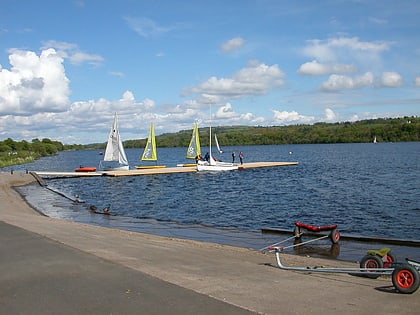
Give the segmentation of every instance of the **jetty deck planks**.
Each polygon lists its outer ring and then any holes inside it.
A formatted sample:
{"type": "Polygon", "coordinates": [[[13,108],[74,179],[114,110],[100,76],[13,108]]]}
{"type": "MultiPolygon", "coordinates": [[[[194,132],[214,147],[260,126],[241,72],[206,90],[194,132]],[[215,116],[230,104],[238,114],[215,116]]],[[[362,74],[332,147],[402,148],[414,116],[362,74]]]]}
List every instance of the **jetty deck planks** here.
{"type": "MultiPolygon", "coordinates": [[[[71,172],[49,171],[34,171],[34,173],[41,177],[83,177],[106,176],[111,176],[115,177],[120,176],[133,176],[146,175],[163,174],[184,173],[188,173],[197,172],[196,167],[167,167],[163,168],[156,168],[136,169],[125,171],[103,171],[80,173],[82,172],[71,172]]],[[[298,162],[251,162],[249,163],[245,163],[241,165],[238,164],[240,169],[247,169],[267,167],[272,167],[289,166],[298,165],[298,162]]]]}

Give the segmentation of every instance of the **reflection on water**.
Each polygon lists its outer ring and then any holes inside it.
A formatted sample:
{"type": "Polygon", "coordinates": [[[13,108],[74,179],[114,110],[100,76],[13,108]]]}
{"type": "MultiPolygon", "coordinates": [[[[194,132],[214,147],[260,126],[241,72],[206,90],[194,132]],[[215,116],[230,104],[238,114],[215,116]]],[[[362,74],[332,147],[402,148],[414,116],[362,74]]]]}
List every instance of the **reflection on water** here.
{"type": "Polygon", "coordinates": [[[301,246],[299,245],[303,243],[302,239],[295,239],[293,243],[296,246],[292,248],[296,254],[302,255],[315,256],[319,256],[331,258],[337,258],[340,254],[340,244],[338,243],[325,242],[325,241],[314,243],[306,244],[301,246]]]}

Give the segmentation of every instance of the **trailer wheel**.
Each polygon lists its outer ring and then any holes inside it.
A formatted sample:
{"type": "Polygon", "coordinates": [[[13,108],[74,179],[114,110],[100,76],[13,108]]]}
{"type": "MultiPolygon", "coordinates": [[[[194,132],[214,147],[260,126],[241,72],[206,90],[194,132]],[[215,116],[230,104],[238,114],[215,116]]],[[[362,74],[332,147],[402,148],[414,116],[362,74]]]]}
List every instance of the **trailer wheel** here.
{"type": "MultiPolygon", "coordinates": [[[[374,255],[368,255],[370,254],[366,255],[365,255],[360,262],[360,268],[383,268],[383,262],[378,256],[374,255]]],[[[369,278],[375,279],[379,277],[379,274],[368,274],[371,272],[367,271],[366,272],[365,276],[369,278]]]]}
{"type": "Polygon", "coordinates": [[[333,244],[337,244],[340,238],[340,234],[339,230],[335,228],[335,229],[332,230],[330,234],[330,238],[333,244]]]}
{"type": "Polygon", "coordinates": [[[419,271],[414,267],[408,264],[397,265],[392,274],[392,281],[395,288],[401,293],[406,294],[410,294],[414,292],[418,289],[420,284],[420,280],[419,271]]]}
{"type": "Polygon", "coordinates": [[[397,261],[397,257],[390,252],[386,255],[385,260],[386,261],[383,261],[384,268],[392,268],[394,263],[398,262],[397,261]]]}

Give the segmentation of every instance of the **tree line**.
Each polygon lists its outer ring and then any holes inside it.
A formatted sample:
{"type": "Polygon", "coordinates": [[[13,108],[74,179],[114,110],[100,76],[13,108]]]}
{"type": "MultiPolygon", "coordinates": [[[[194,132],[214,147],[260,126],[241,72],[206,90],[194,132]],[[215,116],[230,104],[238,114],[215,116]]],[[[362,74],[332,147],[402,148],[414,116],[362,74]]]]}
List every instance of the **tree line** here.
{"type": "MultiPolygon", "coordinates": [[[[219,140],[224,146],[243,145],[305,144],[340,143],[355,143],[372,142],[375,136],[378,142],[397,142],[420,141],[420,117],[413,116],[401,118],[384,118],[364,120],[353,122],[327,123],[318,123],[311,125],[304,124],[298,125],[265,127],[261,126],[229,126],[213,127],[213,132],[216,132],[219,140]]],[[[78,144],[66,144],[46,138],[40,140],[35,138],[30,142],[24,140],[19,142],[9,138],[0,142],[0,167],[31,162],[43,156],[54,155],[59,151],[68,150],[98,149],[103,150],[107,143],[100,143],[84,145],[78,144]]],[[[155,137],[159,147],[188,147],[193,129],[176,132],[159,135],[155,137]]],[[[145,146],[147,139],[124,140],[124,148],[141,148],[145,146]]],[[[200,128],[200,138],[202,146],[208,146],[209,138],[209,127],[200,128]]]]}
{"type": "MultiPolygon", "coordinates": [[[[217,134],[218,141],[225,146],[244,145],[265,145],[288,144],[299,144],[346,143],[361,143],[372,142],[376,136],[378,142],[395,142],[420,141],[420,117],[405,117],[403,118],[385,118],[365,120],[354,122],[328,123],[318,123],[311,125],[306,124],[283,126],[272,126],[268,127],[258,126],[229,126],[213,127],[212,132],[217,134]]],[[[188,146],[191,136],[192,130],[183,130],[176,133],[169,133],[160,135],[155,138],[159,147],[184,147],[188,146]]],[[[128,148],[137,148],[145,146],[146,139],[124,141],[124,146],[128,148]]],[[[209,141],[209,127],[200,128],[200,138],[202,146],[208,145],[209,141]]]]}

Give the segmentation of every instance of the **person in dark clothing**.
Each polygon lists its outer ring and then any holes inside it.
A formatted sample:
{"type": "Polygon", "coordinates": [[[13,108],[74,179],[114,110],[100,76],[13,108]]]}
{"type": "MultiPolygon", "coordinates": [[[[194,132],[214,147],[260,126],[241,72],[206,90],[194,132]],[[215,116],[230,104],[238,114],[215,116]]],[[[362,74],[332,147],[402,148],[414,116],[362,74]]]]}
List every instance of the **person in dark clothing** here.
{"type": "Polygon", "coordinates": [[[232,151],[232,163],[236,162],[235,161],[235,156],[236,156],[234,151],[233,153],[232,151]]]}
{"type": "Polygon", "coordinates": [[[244,156],[242,152],[239,153],[240,164],[242,165],[243,163],[243,158],[244,156]]]}

